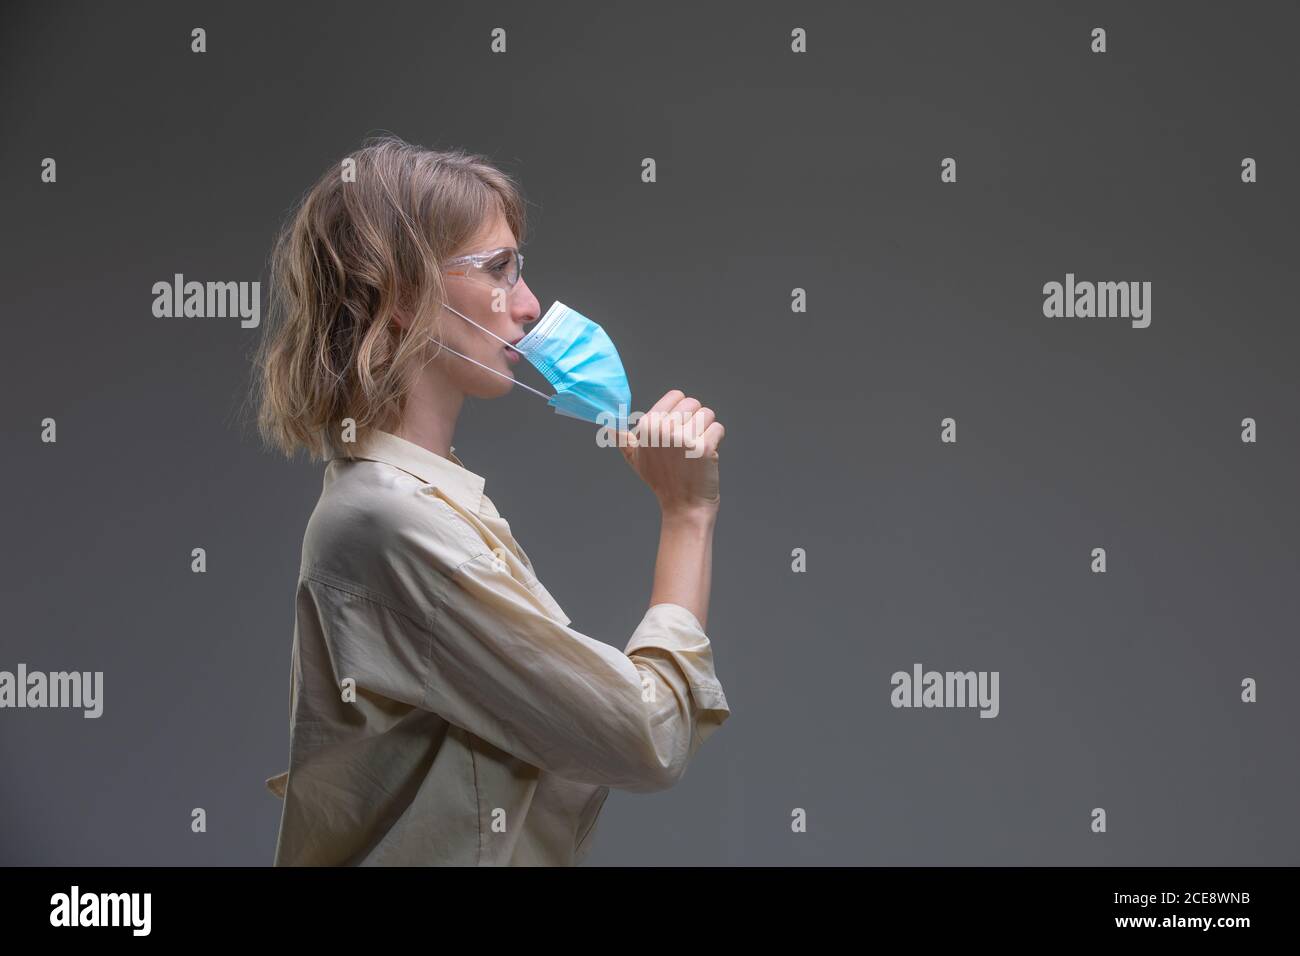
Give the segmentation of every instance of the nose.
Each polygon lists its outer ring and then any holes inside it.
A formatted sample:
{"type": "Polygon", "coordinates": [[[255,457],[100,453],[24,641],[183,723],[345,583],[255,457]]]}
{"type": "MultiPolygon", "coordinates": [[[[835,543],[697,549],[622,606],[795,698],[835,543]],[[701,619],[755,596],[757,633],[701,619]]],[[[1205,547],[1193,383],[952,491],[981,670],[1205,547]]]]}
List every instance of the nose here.
{"type": "Polygon", "coordinates": [[[515,285],[511,312],[514,319],[522,325],[528,323],[536,322],[540,317],[540,303],[532,293],[521,275],[515,285]]]}

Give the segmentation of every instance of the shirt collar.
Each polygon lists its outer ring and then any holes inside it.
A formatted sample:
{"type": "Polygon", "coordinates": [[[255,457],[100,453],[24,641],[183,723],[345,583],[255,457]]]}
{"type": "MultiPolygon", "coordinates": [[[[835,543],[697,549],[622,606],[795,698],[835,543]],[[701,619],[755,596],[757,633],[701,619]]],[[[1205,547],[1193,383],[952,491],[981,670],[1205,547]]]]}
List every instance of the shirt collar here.
{"type": "MultiPolygon", "coordinates": [[[[417,444],[386,431],[371,429],[366,437],[358,442],[350,457],[387,463],[442,491],[459,503],[477,513],[481,510],[484,495],[485,479],[467,469],[455,454],[453,445],[449,457],[443,457],[417,444]]],[[[348,458],[343,454],[334,454],[335,458],[348,458]]]]}

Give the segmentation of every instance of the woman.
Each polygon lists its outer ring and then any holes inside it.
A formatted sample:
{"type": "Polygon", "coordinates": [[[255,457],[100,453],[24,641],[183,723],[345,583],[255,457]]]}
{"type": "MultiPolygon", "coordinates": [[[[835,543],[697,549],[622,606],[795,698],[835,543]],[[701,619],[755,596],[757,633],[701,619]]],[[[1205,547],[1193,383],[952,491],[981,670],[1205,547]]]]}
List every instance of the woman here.
{"type": "Polygon", "coordinates": [[[566,865],[585,858],[595,822],[610,788],[647,792],[673,786],[700,745],[730,715],[705,632],[710,589],[712,539],[719,502],[718,454],[724,428],[698,400],[671,390],[618,442],[625,459],[658,497],[663,517],[649,607],[623,652],[578,632],[542,584],[476,475],[455,455],[451,442],[465,397],[495,398],[512,390],[515,344],[541,311],[521,274],[525,205],[514,182],[479,155],[424,150],[387,136],[368,144],[315,183],[282,231],[272,259],[271,314],[258,357],[259,428],[268,441],[289,456],[301,449],[325,461],[324,488],[306,529],[298,584],[291,674],[289,770],[266,782],[284,801],[274,864],[566,865]]]}

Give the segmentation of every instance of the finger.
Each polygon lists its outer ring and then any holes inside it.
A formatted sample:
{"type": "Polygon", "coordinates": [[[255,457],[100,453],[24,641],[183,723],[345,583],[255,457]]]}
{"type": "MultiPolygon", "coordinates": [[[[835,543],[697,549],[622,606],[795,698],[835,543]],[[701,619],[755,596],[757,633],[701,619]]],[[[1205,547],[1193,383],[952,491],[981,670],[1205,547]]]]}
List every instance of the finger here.
{"type": "Polygon", "coordinates": [[[672,414],[680,416],[683,422],[687,420],[700,408],[702,403],[698,399],[688,396],[681,399],[671,410],[672,414]]]}
{"type": "Polygon", "coordinates": [[[648,444],[648,437],[651,433],[651,429],[653,426],[652,414],[648,412],[641,415],[634,428],[634,432],[639,445],[643,445],[648,444]]]}
{"type": "Polygon", "coordinates": [[[674,418],[669,414],[665,413],[661,413],[658,418],[658,429],[657,434],[660,447],[672,447],[673,436],[674,418]]]}
{"type": "Polygon", "coordinates": [[[689,436],[698,439],[702,438],[703,434],[716,418],[712,409],[705,406],[696,411],[688,424],[689,436]]]}
{"type": "Polygon", "coordinates": [[[685,447],[686,444],[684,436],[684,423],[681,417],[676,414],[669,414],[670,424],[669,447],[678,448],[685,447]]]}
{"type": "Polygon", "coordinates": [[[679,401],[686,397],[680,389],[673,389],[668,392],[650,409],[650,413],[670,411],[679,401]]]}
{"type": "Polygon", "coordinates": [[[678,431],[684,440],[689,441],[695,433],[691,430],[691,420],[701,404],[698,399],[687,396],[680,401],[669,413],[678,427],[678,431]]]}
{"type": "Polygon", "coordinates": [[[664,431],[668,423],[668,416],[663,412],[648,413],[641,421],[638,437],[638,444],[643,447],[662,447],[664,431]]]}
{"type": "Polygon", "coordinates": [[[711,450],[716,450],[725,436],[725,429],[721,422],[714,421],[704,432],[701,439],[711,450]]]}

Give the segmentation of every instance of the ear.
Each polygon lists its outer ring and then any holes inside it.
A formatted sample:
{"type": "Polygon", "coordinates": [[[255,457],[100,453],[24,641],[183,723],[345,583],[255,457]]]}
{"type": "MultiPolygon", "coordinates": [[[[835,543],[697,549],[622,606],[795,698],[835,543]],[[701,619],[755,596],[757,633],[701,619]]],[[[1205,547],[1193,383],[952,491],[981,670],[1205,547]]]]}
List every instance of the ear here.
{"type": "Polygon", "coordinates": [[[415,318],[418,302],[414,301],[414,295],[409,289],[398,292],[393,308],[393,312],[390,322],[397,330],[405,332],[410,328],[415,318]]]}
{"type": "Polygon", "coordinates": [[[399,331],[404,332],[409,330],[414,318],[413,310],[408,305],[399,305],[394,310],[390,322],[395,331],[399,331]]]}

